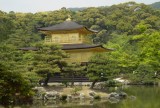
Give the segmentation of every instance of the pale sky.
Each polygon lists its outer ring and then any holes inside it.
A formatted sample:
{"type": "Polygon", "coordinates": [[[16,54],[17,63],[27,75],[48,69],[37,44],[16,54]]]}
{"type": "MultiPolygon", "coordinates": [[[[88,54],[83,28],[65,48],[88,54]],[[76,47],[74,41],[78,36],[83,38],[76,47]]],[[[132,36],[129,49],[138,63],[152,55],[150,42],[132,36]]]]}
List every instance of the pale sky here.
{"type": "Polygon", "coordinates": [[[125,2],[134,1],[138,3],[142,3],[149,4],[156,2],[159,2],[160,0],[0,0],[0,10],[7,12],[11,11],[18,12],[33,12],[31,13],[46,11],[50,11],[57,10],[63,7],[69,8],[72,7],[89,7],[106,6],[110,6],[114,4],[124,3],[125,2]]]}

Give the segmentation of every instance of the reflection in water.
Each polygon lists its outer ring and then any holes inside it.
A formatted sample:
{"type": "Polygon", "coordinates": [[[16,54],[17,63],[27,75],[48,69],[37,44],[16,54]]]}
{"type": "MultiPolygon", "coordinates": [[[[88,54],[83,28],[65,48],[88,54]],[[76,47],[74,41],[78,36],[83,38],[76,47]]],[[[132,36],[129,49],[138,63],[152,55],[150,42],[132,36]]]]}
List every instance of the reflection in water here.
{"type": "MultiPolygon", "coordinates": [[[[66,102],[58,101],[45,101],[37,100],[33,102],[33,105],[28,105],[20,106],[20,108],[160,108],[160,87],[150,86],[131,86],[129,87],[124,87],[120,89],[117,89],[117,91],[118,91],[122,90],[128,94],[128,98],[120,101],[121,102],[115,103],[110,103],[109,101],[105,100],[95,101],[87,100],[83,100],[65,101],[66,102]]],[[[113,91],[112,89],[111,91],[113,91]]]]}

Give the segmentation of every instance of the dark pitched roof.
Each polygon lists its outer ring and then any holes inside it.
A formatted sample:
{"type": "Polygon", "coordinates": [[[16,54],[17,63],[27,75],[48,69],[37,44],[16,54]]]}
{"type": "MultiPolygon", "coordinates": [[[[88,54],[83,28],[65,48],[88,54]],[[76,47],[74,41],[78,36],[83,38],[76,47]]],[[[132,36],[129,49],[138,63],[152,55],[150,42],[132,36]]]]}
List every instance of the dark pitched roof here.
{"type": "Polygon", "coordinates": [[[71,21],[66,21],[62,22],[62,23],[47,27],[39,28],[38,29],[38,30],[45,31],[56,31],[69,30],[74,30],[84,28],[89,31],[92,32],[96,32],[98,31],[88,29],[88,28],[75,22],[71,21]]]}
{"type": "MultiPolygon", "coordinates": [[[[66,44],[62,45],[62,48],[60,49],[65,50],[70,50],[83,49],[88,49],[95,48],[99,47],[105,50],[112,51],[113,49],[104,48],[102,45],[96,45],[82,44],[66,44]]],[[[40,49],[36,47],[22,47],[24,48],[19,48],[19,50],[27,51],[31,50],[34,51],[36,51],[40,49]]]]}
{"type": "Polygon", "coordinates": [[[63,44],[62,50],[68,50],[81,49],[87,49],[100,47],[107,50],[113,50],[111,49],[104,48],[102,45],[96,45],[82,44],[65,44],[64,46],[63,44]]]}

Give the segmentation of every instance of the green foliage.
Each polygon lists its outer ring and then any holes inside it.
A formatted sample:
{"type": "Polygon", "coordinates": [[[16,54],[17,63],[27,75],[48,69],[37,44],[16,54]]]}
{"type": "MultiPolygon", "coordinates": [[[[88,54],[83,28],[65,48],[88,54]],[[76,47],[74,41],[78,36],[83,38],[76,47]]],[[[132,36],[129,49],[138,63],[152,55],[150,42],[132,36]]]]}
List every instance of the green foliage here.
{"type": "Polygon", "coordinates": [[[123,73],[121,74],[127,73],[133,71],[136,67],[138,60],[137,53],[136,49],[137,50],[131,43],[130,45],[131,41],[130,43],[130,37],[126,35],[122,35],[124,36],[120,35],[114,34],[112,35],[113,37],[114,38],[109,41],[111,42],[108,42],[107,47],[111,47],[111,48],[115,49],[115,50],[109,53],[107,53],[107,56],[111,59],[115,60],[115,64],[116,63],[118,68],[120,72],[120,74],[123,73]]]}
{"type": "Polygon", "coordinates": [[[154,78],[159,78],[159,73],[160,67],[159,69],[160,64],[160,60],[159,49],[158,51],[160,44],[160,33],[158,32],[153,32],[155,33],[147,34],[142,34],[144,38],[143,38],[138,42],[139,50],[140,48],[139,55],[139,59],[140,61],[138,66],[136,70],[135,71],[140,74],[137,74],[141,76],[141,80],[148,78],[147,79],[157,80],[154,78]],[[156,75],[154,74],[157,73],[156,75]]]}
{"type": "Polygon", "coordinates": [[[107,35],[107,30],[102,30],[100,31],[99,31],[93,41],[94,43],[98,44],[99,43],[103,43],[101,42],[106,43],[109,39],[111,37],[107,36],[108,34],[107,35]]]}
{"type": "Polygon", "coordinates": [[[57,72],[61,72],[61,69],[64,61],[61,61],[63,60],[61,59],[66,57],[66,55],[60,48],[60,46],[56,45],[50,45],[36,44],[36,46],[39,50],[38,51],[34,51],[33,53],[33,50],[30,54],[30,52],[24,57],[30,58],[30,63],[29,65],[30,71],[37,74],[45,79],[45,86],[48,82],[49,78],[53,73],[57,72]]]}
{"type": "Polygon", "coordinates": [[[157,9],[160,9],[160,2],[156,2],[150,5],[150,6],[157,9]]]}
{"type": "Polygon", "coordinates": [[[108,43],[108,47],[109,46],[116,49],[116,50],[110,53],[108,53],[110,58],[114,59],[115,57],[118,67],[119,70],[120,68],[120,75],[123,75],[124,77],[128,74],[130,79],[134,82],[138,83],[151,82],[157,82],[159,78],[159,68],[160,64],[159,54],[159,50],[160,42],[159,36],[160,36],[159,32],[154,32],[146,33],[147,29],[145,31],[139,35],[129,36],[116,36],[108,43]]]}
{"type": "Polygon", "coordinates": [[[85,75],[85,70],[84,72],[85,66],[83,66],[79,63],[65,63],[67,64],[63,65],[62,72],[63,70],[63,76],[66,77],[70,77],[71,79],[71,81],[66,81],[66,79],[63,83],[67,86],[68,86],[68,83],[71,82],[72,83],[71,86],[75,85],[74,84],[74,76],[81,76],[85,75]]]}
{"type": "Polygon", "coordinates": [[[56,72],[60,72],[60,68],[59,68],[57,63],[60,61],[63,55],[61,53],[60,48],[59,50],[58,46],[52,45],[37,45],[36,47],[40,48],[39,49],[38,51],[34,52],[33,56],[33,60],[31,61],[33,61],[32,66],[33,64],[33,71],[34,71],[39,74],[43,74],[41,75],[48,73],[48,72],[52,73],[56,72]]]}
{"type": "Polygon", "coordinates": [[[63,94],[60,98],[60,100],[65,101],[67,99],[67,95],[63,94]]]}
{"type": "Polygon", "coordinates": [[[10,17],[8,17],[7,13],[5,13],[1,11],[0,12],[0,43],[5,40],[8,39],[8,35],[12,33],[12,29],[14,28],[13,22],[12,22],[10,17]]]}
{"type": "Polygon", "coordinates": [[[74,87],[72,91],[71,91],[73,95],[77,95],[78,91],[81,91],[83,89],[81,87],[77,86],[78,87],[74,87]]]}
{"type": "Polygon", "coordinates": [[[144,23],[144,22],[140,22],[142,23],[137,24],[133,30],[135,31],[133,32],[136,32],[138,34],[144,33],[147,29],[151,28],[151,25],[147,24],[144,23]]]}
{"type": "Polygon", "coordinates": [[[46,78],[48,74],[58,72],[62,71],[61,70],[61,65],[63,61],[60,60],[65,57],[66,57],[65,53],[61,50],[60,51],[60,47],[56,45],[37,45],[36,47],[40,49],[37,51],[24,51],[18,50],[13,47],[8,46],[4,45],[5,46],[1,46],[0,55],[0,60],[11,68],[8,68],[13,71],[15,71],[21,73],[32,85],[36,85],[40,79],[45,78],[46,78]]]}
{"type": "Polygon", "coordinates": [[[31,62],[33,59],[32,53],[20,51],[11,46],[7,45],[1,45],[0,50],[1,48],[0,53],[0,63],[2,63],[6,65],[7,67],[8,65],[8,70],[14,72],[21,74],[27,81],[31,83],[31,85],[35,85],[39,79],[40,77],[36,74],[30,71],[32,70],[31,62]]]}
{"type": "Polygon", "coordinates": [[[117,74],[118,76],[119,71],[118,67],[117,69],[118,66],[115,61],[114,59],[110,59],[110,58],[103,54],[98,54],[94,56],[93,56],[89,62],[88,66],[87,67],[87,75],[91,81],[93,81],[91,88],[95,87],[94,86],[94,82],[95,83],[98,81],[108,81],[106,80],[111,79],[114,78],[117,74]]]}
{"type": "Polygon", "coordinates": [[[101,99],[100,95],[95,95],[94,98],[95,99],[97,100],[101,99]]]}
{"type": "Polygon", "coordinates": [[[114,87],[121,86],[121,84],[113,80],[109,80],[105,82],[105,86],[108,87],[114,87]]]}
{"type": "Polygon", "coordinates": [[[63,71],[65,72],[74,73],[78,75],[79,74],[80,76],[81,72],[85,69],[85,66],[81,66],[81,64],[79,63],[68,63],[64,66],[63,67],[63,71]]]}
{"type": "Polygon", "coordinates": [[[15,102],[17,100],[19,100],[27,98],[32,96],[31,87],[29,84],[29,82],[22,77],[22,75],[17,72],[14,72],[10,71],[6,68],[9,68],[4,66],[5,65],[0,64],[0,103],[3,104],[11,104],[15,102]]]}
{"type": "Polygon", "coordinates": [[[37,28],[42,27],[44,27],[56,24],[62,22],[66,20],[68,15],[71,15],[73,20],[88,27],[101,32],[97,34],[97,37],[93,37],[93,40],[96,40],[95,44],[96,43],[106,43],[111,37],[111,33],[115,32],[119,34],[123,34],[125,33],[130,35],[134,34],[138,34],[141,32],[143,32],[146,27],[155,30],[159,30],[160,22],[160,11],[152,9],[151,7],[144,4],[138,4],[134,2],[128,2],[122,4],[110,6],[111,7],[101,7],[97,8],[93,7],[91,8],[87,8],[81,11],[77,11],[77,12],[69,10],[65,8],[60,9],[60,10],[44,12],[39,12],[34,14],[32,13],[17,13],[13,12],[7,13],[1,11],[0,14],[0,29],[1,33],[0,35],[0,39],[4,40],[9,38],[10,39],[6,41],[7,44],[11,44],[18,47],[29,46],[30,46],[36,42],[42,40],[45,36],[36,32],[38,32],[37,28]],[[105,33],[104,30],[108,30],[105,33]]]}

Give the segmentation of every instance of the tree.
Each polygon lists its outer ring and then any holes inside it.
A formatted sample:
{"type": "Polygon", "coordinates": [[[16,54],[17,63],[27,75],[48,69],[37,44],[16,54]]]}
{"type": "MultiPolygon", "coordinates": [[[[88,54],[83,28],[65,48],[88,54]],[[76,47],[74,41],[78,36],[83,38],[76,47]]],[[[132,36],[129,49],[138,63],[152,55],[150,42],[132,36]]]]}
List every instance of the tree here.
{"type": "Polygon", "coordinates": [[[154,32],[150,34],[142,34],[138,37],[142,37],[141,38],[137,44],[138,44],[140,50],[139,53],[139,67],[138,65],[136,72],[137,70],[137,74],[139,73],[139,77],[143,80],[143,77],[145,80],[145,77],[143,76],[148,76],[147,77],[148,79],[157,80],[152,78],[157,78],[159,79],[160,70],[159,66],[160,68],[160,53],[159,49],[160,43],[160,33],[158,32],[154,32]],[[140,75],[141,73],[145,73],[144,75],[140,75]],[[140,67],[145,67],[145,69],[143,68],[140,67]]]}
{"type": "Polygon", "coordinates": [[[141,22],[135,26],[136,27],[132,30],[137,34],[141,34],[144,33],[147,29],[151,28],[151,25],[149,24],[145,24],[145,22],[141,21],[143,22],[141,22]]]}
{"type": "Polygon", "coordinates": [[[26,81],[19,72],[13,72],[8,70],[8,67],[4,66],[5,65],[0,63],[0,104],[8,105],[9,104],[13,103],[17,100],[25,100],[30,97],[32,96],[31,87],[29,84],[30,83],[26,81]]]}
{"type": "MultiPolygon", "coordinates": [[[[63,67],[62,71],[63,69],[63,73],[64,75],[62,76],[67,77],[71,78],[69,77],[73,78],[71,80],[71,86],[74,86],[74,78],[75,76],[79,76],[84,75],[84,72],[85,66],[80,65],[82,64],[76,63],[68,63],[63,67]]],[[[67,80],[66,82],[68,82],[67,80]]]]}
{"type": "Polygon", "coordinates": [[[94,56],[93,56],[89,62],[88,66],[87,67],[87,75],[92,82],[93,80],[91,87],[92,88],[93,88],[96,82],[101,81],[108,81],[106,80],[114,78],[117,74],[118,76],[119,69],[117,69],[117,65],[113,59],[111,57],[111,59],[104,54],[98,54],[94,56]]]}
{"type": "Polygon", "coordinates": [[[32,68],[31,65],[30,65],[33,59],[33,55],[32,52],[28,51],[23,51],[19,50],[12,46],[8,45],[1,45],[0,48],[0,63],[8,65],[7,66],[9,71],[10,71],[21,74],[23,78],[24,77],[32,86],[38,85],[37,84],[39,77],[36,73],[32,72],[31,73],[32,68]]]}
{"type": "Polygon", "coordinates": [[[96,37],[93,39],[94,43],[98,44],[97,43],[99,44],[100,43],[106,43],[109,39],[110,37],[108,35],[107,30],[101,30],[101,31],[97,33],[96,37]]]}
{"type": "Polygon", "coordinates": [[[9,17],[8,18],[7,13],[5,13],[1,11],[0,12],[0,33],[1,31],[0,36],[0,42],[1,42],[8,39],[8,35],[12,33],[14,31],[12,31],[14,27],[13,22],[14,21],[11,21],[9,17]]]}
{"type": "Polygon", "coordinates": [[[53,73],[57,72],[61,72],[61,68],[62,58],[66,57],[66,55],[60,48],[60,46],[56,45],[48,45],[38,44],[35,46],[39,49],[37,51],[33,52],[33,59],[31,65],[32,69],[31,70],[32,72],[36,72],[39,75],[44,78],[44,85],[47,85],[49,80],[50,76],[54,74],[53,73]]]}

